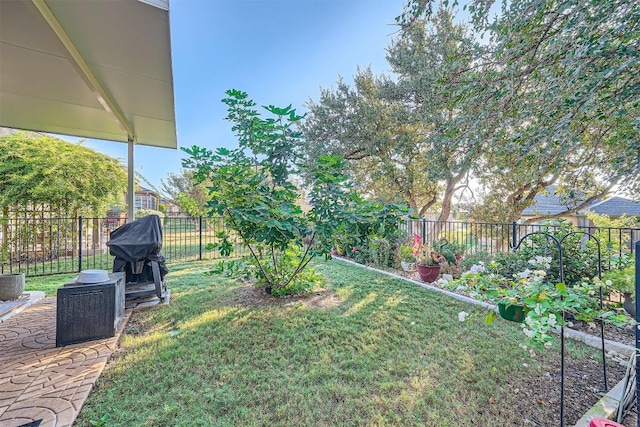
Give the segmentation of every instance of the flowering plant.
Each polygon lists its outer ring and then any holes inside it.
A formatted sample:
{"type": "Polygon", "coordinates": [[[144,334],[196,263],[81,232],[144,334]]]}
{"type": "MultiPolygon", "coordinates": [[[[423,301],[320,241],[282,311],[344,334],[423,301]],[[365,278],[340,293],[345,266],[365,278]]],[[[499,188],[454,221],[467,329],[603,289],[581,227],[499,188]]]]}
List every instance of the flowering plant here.
{"type": "Polygon", "coordinates": [[[414,249],[413,247],[408,245],[409,244],[401,244],[397,249],[397,254],[399,261],[403,261],[408,263],[412,263],[416,262],[416,258],[414,253],[414,249]]]}
{"type": "Polygon", "coordinates": [[[441,259],[441,255],[435,252],[434,248],[428,244],[424,244],[419,247],[416,256],[416,260],[419,265],[428,266],[435,266],[440,265],[441,259]]]}
{"type": "MultiPolygon", "coordinates": [[[[552,331],[560,325],[567,325],[563,314],[570,314],[576,319],[590,322],[598,319],[621,326],[630,322],[630,318],[607,309],[599,309],[596,288],[604,284],[597,279],[586,280],[569,287],[561,282],[554,283],[548,276],[552,258],[537,256],[528,261],[529,267],[510,278],[505,277],[498,273],[499,267],[493,260],[488,267],[483,263],[474,266],[453,285],[473,297],[498,304],[522,306],[526,316],[522,325],[523,331],[533,345],[550,346],[552,339],[552,331]]],[[[497,317],[497,313],[492,311],[487,315],[486,323],[490,325],[497,317]]]]}

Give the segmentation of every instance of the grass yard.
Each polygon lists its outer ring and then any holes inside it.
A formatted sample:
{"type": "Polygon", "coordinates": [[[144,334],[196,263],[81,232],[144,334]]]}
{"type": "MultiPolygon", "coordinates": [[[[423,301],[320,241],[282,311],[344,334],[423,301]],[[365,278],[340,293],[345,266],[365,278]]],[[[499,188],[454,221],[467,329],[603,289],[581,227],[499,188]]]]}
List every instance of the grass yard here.
{"type": "Polygon", "coordinates": [[[66,283],[78,277],[78,273],[67,273],[65,274],[60,274],[48,276],[28,277],[25,278],[25,291],[43,291],[47,297],[51,296],[55,297],[57,293],[57,289],[66,283]]]}
{"type": "MultiPolygon", "coordinates": [[[[331,281],[331,289],[303,298],[275,299],[263,296],[263,291],[219,276],[204,276],[211,263],[173,264],[167,279],[173,295],[171,305],[134,313],[126,328],[118,349],[83,408],[76,425],[135,426],[411,426],[522,426],[524,416],[551,421],[559,407],[548,402],[525,402],[519,390],[554,369],[550,362],[558,358],[557,349],[533,359],[517,345],[524,339],[517,324],[501,321],[485,327],[483,310],[407,283],[356,267],[334,261],[315,264],[331,281]],[[457,320],[461,310],[476,314],[464,324],[457,320]]],[[[572,359],[586,361],[597,356],[597,351],[569,342],[572,359]]]]}

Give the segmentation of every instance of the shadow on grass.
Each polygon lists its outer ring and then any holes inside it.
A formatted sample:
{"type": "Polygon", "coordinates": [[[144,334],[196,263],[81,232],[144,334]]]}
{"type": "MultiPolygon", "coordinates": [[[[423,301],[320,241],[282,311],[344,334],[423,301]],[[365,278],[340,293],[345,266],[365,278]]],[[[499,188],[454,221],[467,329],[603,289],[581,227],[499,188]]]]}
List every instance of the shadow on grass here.
{"type": "Polygon", "coordinates": [[[484,326],[484,310],[404,282],[338,263],[317,263],[316,268],[331,279],[331,290],[342,303],[321,309],[281,300],[276,303],[251,306],[234,299],[243,284],[218,276],[203,276],[204,264],[175,269],[168,278],[172,293],[171,305],[135,313],[122,339],[121,348],[85,404],[77,425],[86,425],[108,414],[108,425],[158,426],[276,425],[317,426],[348,425],[428,425],[432,426],[521,425],[524,416],[550,420],[557,408],[552,405],[537,405],[535,414],[528,414],[529,406],[522,409],[518,389],[529,377],[543,377],[548,367],[548,356],[532,359],[517,345],[523,338],[517,325],[499,322],[484,326]],[[469,321],[460,323],[456,314],[463,310],[473,314],[469,321]]]}

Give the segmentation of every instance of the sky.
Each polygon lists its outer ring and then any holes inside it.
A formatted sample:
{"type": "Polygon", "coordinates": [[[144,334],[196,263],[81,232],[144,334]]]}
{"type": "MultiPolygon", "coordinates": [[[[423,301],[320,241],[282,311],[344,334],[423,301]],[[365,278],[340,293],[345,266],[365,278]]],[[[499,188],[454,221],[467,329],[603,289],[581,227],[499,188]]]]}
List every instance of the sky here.
{"type": "MultiPolygon", "coordinates": [[[[246,92],[259,105],[293,106],[300,114],[306,111],[304,104],[311,99],[318,101],[321,88],[332,88],[340,75],[349,83],[358,68],[370,66],[375,74],[390,73],[390,68],[385,59],[386,50],[397,30],[395,19],[402,11],[404,0],[171,0],[170,17],[175,107],[178,147],[197,145],[208,148],[238,146],[225,119],[226,107],[220,102],[228,89],[238,89],[246,92]]],[[[187,155],[181,151],[141,146],[135,146],[135,170],[157,188],[168,173],[180,173],[182,159],[187,155]]],[[[86,146],[126,162],[127,144],[85,139],[86,146]]],[[[62,136],[65,140],[78,141],[73,138],[62,136]]]]}

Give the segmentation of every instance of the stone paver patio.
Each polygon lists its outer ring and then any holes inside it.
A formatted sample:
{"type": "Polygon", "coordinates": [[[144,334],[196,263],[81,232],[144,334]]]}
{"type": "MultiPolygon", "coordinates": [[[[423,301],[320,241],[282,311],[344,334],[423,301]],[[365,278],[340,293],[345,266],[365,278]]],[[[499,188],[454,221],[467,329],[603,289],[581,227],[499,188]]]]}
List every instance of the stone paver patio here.
{"type": "Polygon", "coordinates": [[[49,297],[36,303],[10,318],[0,324],[0,427],[16,427],[36,421],[41,420],[40,427],[59,427],[72,425],[91,389],[104,368],[111,354],[116,348],[118,338],[132,311],[127,311],[123,324],[115,337],[56,348],[56,299],[49,297]]]}

